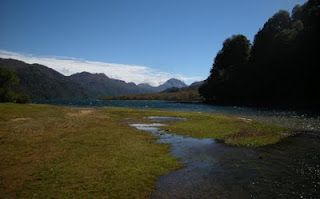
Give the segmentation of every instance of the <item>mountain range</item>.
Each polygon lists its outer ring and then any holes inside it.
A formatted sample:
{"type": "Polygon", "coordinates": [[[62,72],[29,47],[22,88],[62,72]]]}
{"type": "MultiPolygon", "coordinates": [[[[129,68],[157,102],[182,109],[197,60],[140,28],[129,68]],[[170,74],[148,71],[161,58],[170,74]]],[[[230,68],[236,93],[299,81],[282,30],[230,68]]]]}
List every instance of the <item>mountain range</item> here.
{"type": "Polygon", "coordinates": [[[136,85],[135,83],[127,83],[124,81],[110,78],[102,73],[93,74],[88,72],[77,73],[70,76],[66,76],[46,66],[38,64],[28,64],[24,62],[12,59],[4,59],[0,58],[0,67],[4,67],[14,71],[17,75],[20,81],[18,86],[14,90],[25,93],[31,97],[31,99],[90,99],[111,96],[117,96],[131,94],[151,93],[163,91],[172,87],[182,88],[187,86],[183,81],[173,78],[156,87],[149,85],[151,84],[144,83],[136,85]]]}
{"type": "Polygon", "coordinates": [[[183,81],[176,79],[172,78],[168,80],[165,83],[160,85],[156,87],[154,87],[147,83],[144,83],[138,84],[138,88],[139,87],[143,89],[149,93],[158,92],[160,92],[173,87],[180,88],[187,87],[187,86],[183,81]]]}

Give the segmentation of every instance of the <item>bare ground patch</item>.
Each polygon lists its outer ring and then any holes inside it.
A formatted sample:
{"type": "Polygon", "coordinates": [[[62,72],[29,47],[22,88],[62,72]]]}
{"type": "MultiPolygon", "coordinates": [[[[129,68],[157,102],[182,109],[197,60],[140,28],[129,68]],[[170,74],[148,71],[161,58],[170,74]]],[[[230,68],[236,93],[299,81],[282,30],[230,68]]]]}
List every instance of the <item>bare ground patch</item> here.
{"type": "Polygon", "coordinates": [[[66,114],[67,117],[72,117],[70,118],[75,117],[79,117],[88,115],[94,112],[94,111],[93,109],[90,109],[86,110],[80,110],[76,112],[71,112],[66,114]]]}
{"type": "Polygon", "coordinates": [[[14,122],[23,121],[29,120],[32,118],[28,117],[24,117],[22,118],[15,118],[10,120],[14,122]]]}

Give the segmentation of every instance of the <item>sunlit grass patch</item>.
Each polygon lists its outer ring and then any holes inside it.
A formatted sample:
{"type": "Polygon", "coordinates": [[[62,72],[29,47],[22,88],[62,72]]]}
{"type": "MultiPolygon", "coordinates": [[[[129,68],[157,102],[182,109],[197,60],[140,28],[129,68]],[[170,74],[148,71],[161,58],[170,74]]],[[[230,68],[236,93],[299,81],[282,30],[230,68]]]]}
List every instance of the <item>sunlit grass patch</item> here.
{"type": "Polygon", "coordinates": [[[169,129],[174,133],[193,137],[198,138],[213,138],[218,139],[223,141],[227,144],[233,145],[256,146],[262,146],[266,145],[273,144],[290,135],[291,129],[285,127],[275,126],[249,120],[245,120],[235,117],[211,114],[181,114],[189,120],[185,121],[181,121],[169,123],[167,127],[163,127],[169,129]]]}
{"type": "Polygon", "coordinates": [[[134,116],[134,111],[129,109],[120,111],[109,109],[84,109],[43,105],[30,105],[0,104],[1,119],[0,124],[0,144],[1,177],[0,196],[5,198],[9,197],[38,198],[145,198],[154,190],[155,182],[158,176],[166,174],[171,170],[179,168],[181,164],[169,154],[170,146],[156,143],[156,138],[146,132],[140,131],[128,126],[124,118],[131,112],[134,116]],[[18,118],[31,118],[26,120],[13,120],[18,118]]]}
{"type": "Polygon", "coordinates": [[[160,116],[179,117],[186,118],[186,121],[176,121],[167,123],[167,126],[160,128],[168,130],[172,133],[198,138],[215,138],[224,141],[226,144],[242,146],[263,146],[273,144],[290,135],[292,129],[284,127],[271,125],[253,121],[249,119],[225,115],[195,112],[166,111],[162,110],[143,110],[120,108],[106,108],[106,110],[116,113],[118,117],[126,117],[132,119],[133,121],[146,122],[144,123],[153,122],[146,118],[149,116],[160,116]]]}

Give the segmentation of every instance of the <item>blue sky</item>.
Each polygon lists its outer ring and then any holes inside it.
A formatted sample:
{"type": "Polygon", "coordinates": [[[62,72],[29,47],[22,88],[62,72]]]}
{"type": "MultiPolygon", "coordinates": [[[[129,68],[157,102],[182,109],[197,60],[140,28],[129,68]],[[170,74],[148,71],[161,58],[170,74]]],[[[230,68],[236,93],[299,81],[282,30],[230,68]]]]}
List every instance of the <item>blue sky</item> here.
{"type": "Polygon", "coordinates": [[[0,0],[0,56],[16,58],[29,62],[39,62],[53,68],[66,75],[84,70],[91,72],[104,72],[108,76],[138,83],[145,81],[156,85],[171,77],[175,77],[185,80],[188,84],[195,80],[205,79],[208,75],[214,58],[226,38],[234,34],[244,34],[252,41],[255,34],[271,16],[279,10],[283,9],[291,11],[295,4],[303,4],[307,0],[245,0],[241,1],[231,0],[110,0],[90,0],[86,1],[76,0],[30,0],[26,1],[18,0],[0,0]],[[136,75],[134,69],[140,74],[136,75]],[[126,68],[131,68],[127,72],[126,68]]]}

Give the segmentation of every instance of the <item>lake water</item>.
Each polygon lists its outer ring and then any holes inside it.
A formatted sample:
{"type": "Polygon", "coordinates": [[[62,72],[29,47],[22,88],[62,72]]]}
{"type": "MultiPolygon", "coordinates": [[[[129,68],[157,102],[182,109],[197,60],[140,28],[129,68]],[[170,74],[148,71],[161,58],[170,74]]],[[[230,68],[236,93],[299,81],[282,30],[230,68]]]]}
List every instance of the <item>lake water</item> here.
{"type": "Polygon", "coordinates": [[[143,109],[156,109],[165,110],[186,111],[203,112],[207,112],[231,115],[248,118],[272,124],[291,127],[301,130],[306,131],[320,131],[320,116],[316,114],[309,111],[303,111],[273,110],[267,109],[242,107],[222,106],[216,106],[197,103],[181,103],[169,101],[132,101],[112,100],[108,101],[102,100],[33,100],[32,103],[60,105],[82,107],[125,107],[143,109]]]}

